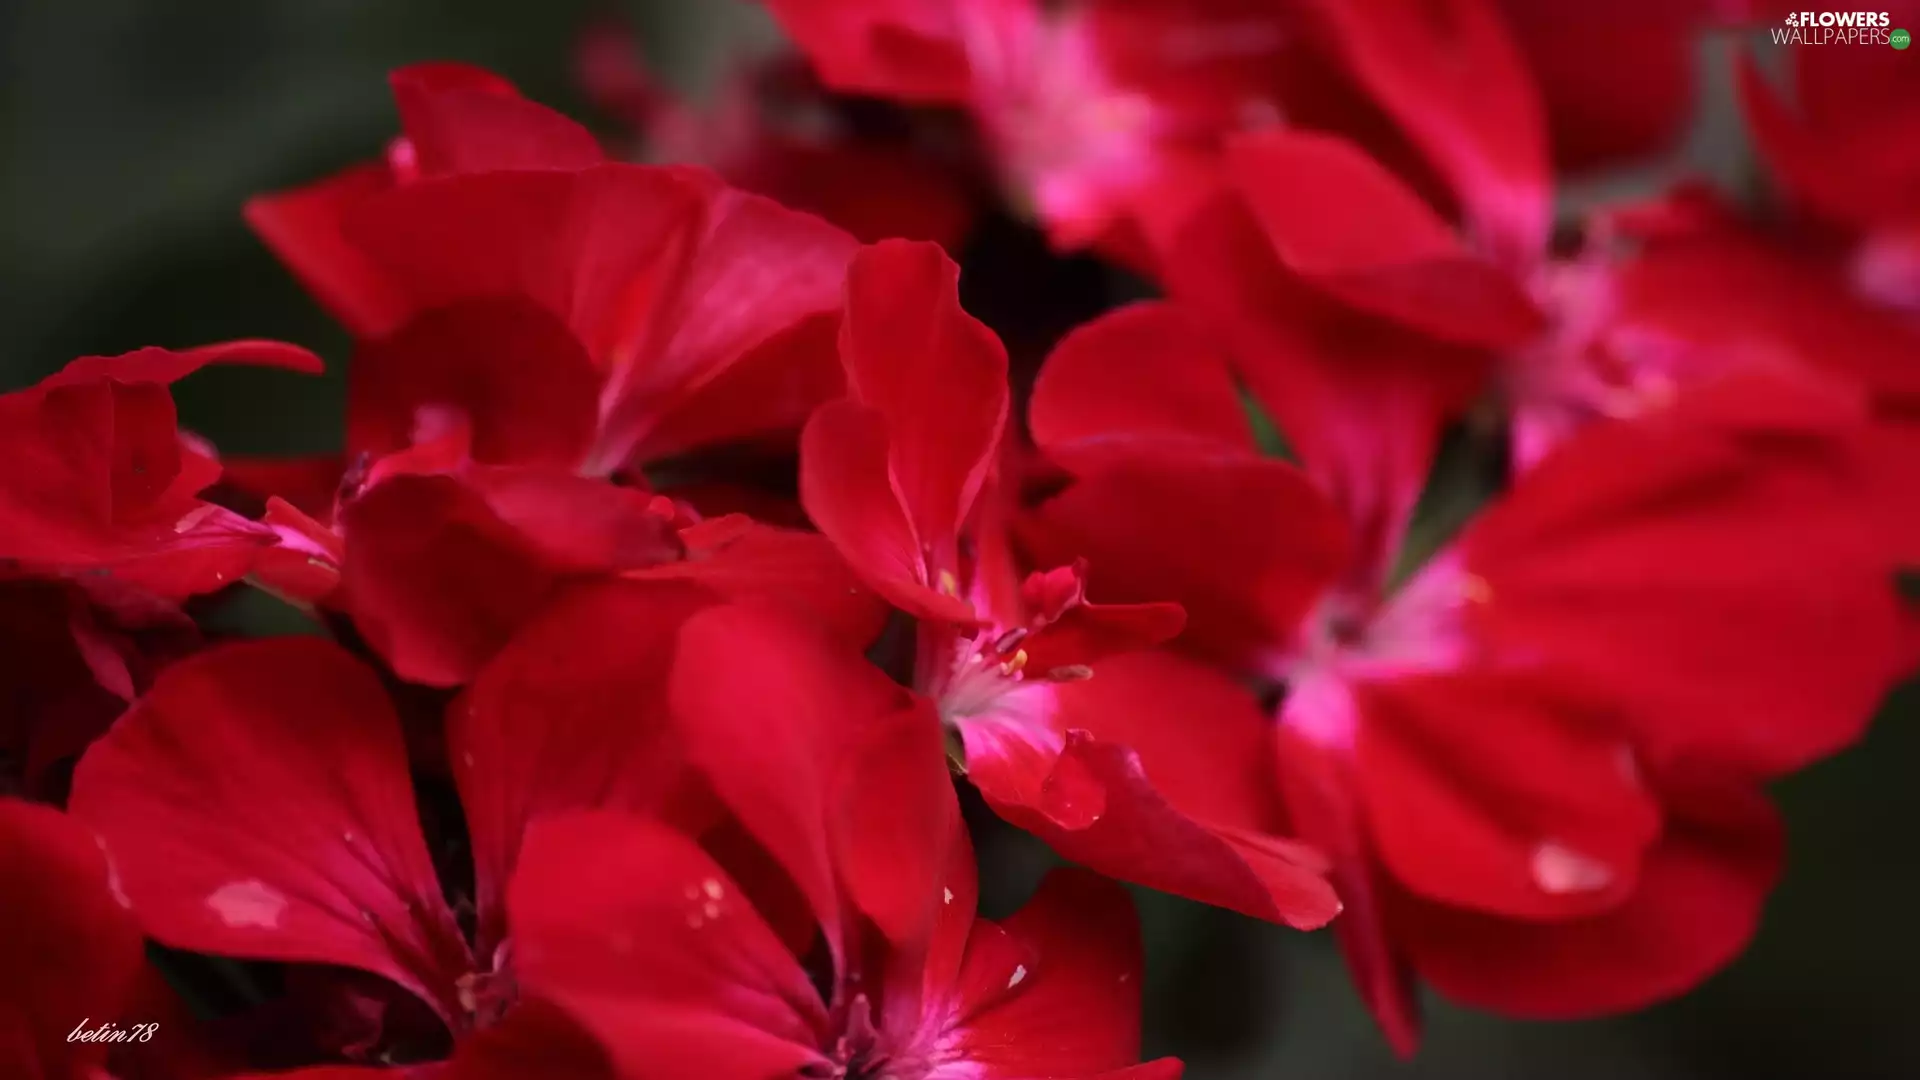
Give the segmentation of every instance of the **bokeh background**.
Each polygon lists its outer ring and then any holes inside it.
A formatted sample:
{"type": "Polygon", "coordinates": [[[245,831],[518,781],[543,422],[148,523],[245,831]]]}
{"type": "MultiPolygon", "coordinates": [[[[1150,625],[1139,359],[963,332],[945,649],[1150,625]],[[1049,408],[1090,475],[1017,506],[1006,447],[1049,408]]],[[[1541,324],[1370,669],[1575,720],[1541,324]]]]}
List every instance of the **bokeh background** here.
{"type": "MultiPolygon", "coordinates": [[[[247,194],[300,182],[379,151],[395,129],[383,74],[400,63],[460,59],[500,70],[532,97],[587,117],[569,67],[576,34],[590,19],[613,13],[631,22],[651,68],[686,89],[710,86],[732,52],[772,40],[766,25],[734,0],[405,0],[0,0],[0,391],[28,384],[75,356],[248,337],[285,338],[318,349],[333,369],[319,380],[246,370],[206,372],[177,390],[183,422],[231,453],[315,451],[337,447],[347,342],[242,226],[238,209],[247,194]]],[[[1416,1062],[1395,1062],[1352,993],[1328,935],[1291,933],[1159,895],[1140,896],[1148,943],[1147,1050],[1184,1056],[1193,1080],[1252,1078],[1920,1077],[1920,693],[1911,687],[1891,703],[1865,744],[1777,788],[1790,824],[1790,869],[1747,956],[1685,999],[1625,1019],[1525,1025],[1429,1002],[1428,1041],[1416,1062]]],[[[1585,203],[1626,185],[1692,169],[1740,186],[1750,174],[1725,90],[1723,42],[1706,41],[1702,104],[1693,137],[1669,159],[1568,197],[1585,203]]],[[[1017,902],[1047,856],[997,834],[984,845],[1000,906],[1017,902]]],[[[1102,278],[1072,265],[1037,271],[1027,292],[1079,309],[1102,278]]],[[[971,276],[1007,272],[1004,235],[995,259],[969,264],[971,276]]],[[[275,612],[257,604],[235,616],[271,630],[275,612]]]]}

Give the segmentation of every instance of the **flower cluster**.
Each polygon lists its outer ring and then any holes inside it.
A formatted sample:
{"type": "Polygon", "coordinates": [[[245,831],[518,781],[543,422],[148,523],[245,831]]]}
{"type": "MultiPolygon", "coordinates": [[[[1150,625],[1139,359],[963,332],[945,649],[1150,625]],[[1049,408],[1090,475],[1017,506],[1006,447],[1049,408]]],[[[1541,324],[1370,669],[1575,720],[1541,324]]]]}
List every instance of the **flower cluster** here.
{"type": "Polygon", "coordinates": [[[638,129],[647,165],[480,69],[432,63],[393,75],[402,132],[380,160],[247,204],[247,223],[354,338],[341,453],[286,461],[225,457],[178,425],[169,386],[211,363],[319,371],[307,350],[263,340],[82,359],[0,403],[0,914],[0,1064],[26,1078],[315,1077],[904,1080],[1177,1077],[1179,1061],[1140,1062],[1141,945],[1125,882],[1305,931],[1329,925],[1384,1036],[1404,1054],[1419,1040],[1415,985],[1516,1018],[1577,1017],[1634,1009],[1688,990],[1740,952],[1782,867],[1782,833],[1762,786],[1854,742],[1920,651],[1900,576],[1920,562],[1920,160],[1887,132],[1920,104],[1902,53],[1801,50],[1789,94],[1745,57],[1738,92],[1774,197],[1757,207],[1693,182],[1555,224],[1553,175],[1643,152],[1672,137],[1692,83],[1686,39],[1711,13],[1682,3],[1634,26],[1512,0],[766,0],[799,52],[747,70],[709,114],[660,93],[603,31],[580,54],[588,90],[638,129]],[[1051,342],[1005,341],[961,303],[966,236],[999,205],[1029,216],[1058,250],[1090,253],[1153,290],[1051,342]],[[1009,918],[985,919],[961,793],[1070,861],[1009,918]],[[315,634],[234,641],[197,617],[218,594],[251,587],[306,614],[315,634]],[[247,984],[243,1002],[215,1009],[190,984],[210,973],[247,984]],[[1592,42],[1615,39],[1636,65],[1597,65],[1592,42]],[[105,1025],[155,1034],[139,1041],[70,1038],[105,1025]]]}

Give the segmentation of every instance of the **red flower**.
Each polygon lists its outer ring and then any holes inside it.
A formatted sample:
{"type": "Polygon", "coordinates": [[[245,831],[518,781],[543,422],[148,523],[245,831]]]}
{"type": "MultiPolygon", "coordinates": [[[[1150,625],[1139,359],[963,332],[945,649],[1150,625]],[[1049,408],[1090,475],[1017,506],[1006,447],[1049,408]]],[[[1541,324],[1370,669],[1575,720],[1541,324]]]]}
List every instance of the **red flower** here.
{"type": "Polygon", "coordinates": [[[962,105],[968,109],[1017,207],[1033,212],[1056,244],[1069,249],[1101,244],[1137,263],[1182,214],[1187,192],[1210,171],[1224,134],[1274,113],[1290,64],[1298,71],[1299,20],[1246,0],[1210,0],[1205,4],[1078,2],[1055,5],[1023,0],[954,5],[908,0],[834,0],[828,3],[769,0],[768,6],[831,88],[910,102],[962,105]]]}
{"type": "Polygon", "coordinates": [[[379,462],[357,490],[344,491],[335,532],[282,503],[269,503],[268,519],[281,529],[288,563],[261,575],[282,592],[338,605],[351,614],[359,630],[397,673],[413,681],[446,686],[462,684],[524,624],[571,587],[611,576],[682,581],[734,600],[771,602],[804,611],[855,641],[871,640],[882,613],[825,540],[809,533],[758,524],[741,514],[704,519],[672,500],[548,466],[484,466],[469,458],[464,428],[379,462]]]}
{"type": "MultiPolygon", "coordinates": [[[[1784,270],[1785,257],[1750,244],[1717,251],[1716,269],[1722,274],[1753,264],[1764,279],[1764,291],[1743,288],[1721,275],[1709,295],[1728,308],[1787,337],[1807,361],[1841,367],[1863,379],[1876,395],[1886,487],[1881,498],[1905,563],[1920,566],[1920,501],[1910,493],[1910,478],[1920,461],[1920,363],[1916,363],[1915,318],[1920,302],[1920,162],[1901,141],[1883,137],[1920,114],[1920,101],[1896,51],[1793,49],[1792,70],[1795,102],[1784,101],[1748,54],[1740,57],[1739,88],[1751,135],[1775,182],[1795,210],[1793,246],[1801,264],[1784,270]],[[1881,309],[1892,318],[1859,310],[1862,304],[1881,309]]],[[[1710,237],[1707,248],[1714,252],[1724,237],[1710,237]]],[[[1908,23],[1895,12],[1895,27],[1908,23]]]]}
{"type": "Polygon", "coordinates": [[[864,251],[851,270],[842,344],[851,397],[821,407],[803,434],[801,490],[810,514],[872,588],[920,620],[913,682],[962,745],[967,772],[1001,815],[1047,839],[1063,855],[1106,873],[1287,924],[1317,927],[1339,910],[1314,854],[1271,837],[1270,801],[1221,797],[1190,806],[1161,782],[1205,783],[1168,744],[1152,759],[1102,719],[1110,694],[1101,675],[1107,658],[1152,646],[1180,631],[1181,613],[1173,604],[1089,604],[1079,565],[1021,577],[1004,534],[1002,502],[1012,496],[995,484],[1008,406],[1005,353],[992,334],[958,307],[956,268],[934,247],[890,243],[864,251]]]}
{"type": "Polygon", "coordinates": [[[533,828],[510,902],[524,979],[598,1035],[625,1076],[876,1074],[919,1080],[951,1076],[1175,1077],[1181,1066],[1170,1059],[1138,1067],[1138,932],[1124,891],[1093,877],[1064,870],[1048,880],[1027,908],[1002,924],[977,919],[972,854],[942,764],[937,728],[904,693],[854,654],[838,652],[805,633],[734,609],[716,609],[686,624],[673,680],[673,709],[688,751],[733,813],[779,869],[742,878],[683,835],[639,819],[602,814],[556,818],[533,828]],[[815,983],[802,961],[812,941],[824,941],[824,978],[815,983]]]}
{"type": "Polygon", "coordinates": [[[404,69],[393,77],[406,129],[404,167],[374,166],[293,193],[253,200],[248,219],[362,341],[350,393],[347,453],[387,454],[413,443],[417,426],[447,412],[464,413],[473,425],[475,456],[493,464],[552,464],[603,475],[720,441],[743,439],[797,427],[808,408],[837,389],[827,336],[853,240],[822,222],[727,188],[703,172],[607,164],[585,129],[521,98],[484,71],[442,65],[404,69]]]}
{"type": "Polygon", "coordinates": [[[36,386],[0,396],[0,647],[12,659],[0,675],[0,696],[12,705],[0,727],[0,759],[8,763],[1,784],[23,783],[34,792],[50,791],[50,767],[78,753],[148,681],[154,668],[170,656],[192,647],[198,635],[178,604],[243,579],[271,555],[274,532],[199,497],[221,472],[208,445],[178,430],[169,386],[209,363],[256,363],[314,372],[320,361],[302,349],[270,342],[238,342],[179,352],[152,348],[116,357],[83,357],[36,386]]]}
{"type": "Polygon", "coordinates": [[[1556,164],[1568,172],[1599,169],[1655,158],[1671,150],[1686,136],[1699,97],[1701,36],[1715,20],[1738,16],[1741,5],[1720,0],[1626,0],[1606,5],[1569,4],[1559,0],[1500,0],[1499,6],[1539,84],[1556,164]]]}
{"type": "MultiPolygon", "coordinates": [[[[1659,407],[1679,386],[1747,367],[1778,365],[1781,339],[1805,353],[1798,362],[1816,368],[1854,367],[1878,389],[1889,376],[1872,373],[1896,348],[1885,338],[1867,350],[1872,362],[1855,361],[1841,344],[1814,344],[1793,322],[1834,327],[1853,319],[1819,287],[1778,307],[1732,285],[1733,277],[1765,279],[1770,297],[1781,297],[1785,281],[1806,273],[1775,256],[1757,273],[1730,252],[1725,266],[1655,292],[1634,279],[1649,273],[1632,242],[1653,242],[1648,232],[1726,231],[1725,214],[1700,201],[1672,200],[1659,224],[1643,207],[1594,215],[1579,254],[1555,258],[1545,243],[1551,192],[1537,92],[1493,10],[1480,0],[1447,5],[1448,30],[1474,61],[1440,66],[1419,19],[1329,5],[1350,66],[1447,185],[1429,192],[1423,169],[1363,150],[1359,137],[1277,129],[1237,138],[1229,150],[1232,187],[1244,210],[1207,203],[1171,247],[1167,277],[1174,294],[1221,319],[1233,333],[1284,337],[1290,330],[1259,299],[1299,288],[1272,279],[1290,276],[1343,305],[1439,340],[1497,350],[1493,385],[1512,420],[1513,462],[1524,470],[1585,423],[1659,407]],[[1749,320],[1729,319],[1702,335],[1707,315],[1743,307],[1755,312],[1749,320]],[[1463,221],[1457,230],[1443,215],[1451,199],[1463,221]],[[1702,311],[1688,312],[1697,291],[1709,299],[1702,311]],[[1809,320],[1786,314],[1827,307],[1809,320]],[[1241,213],[1257,225],[1223,224],[1241,213]],[[1221,235],[1251,229],[1259,239],[1221,235]],[[1676,340],[1675,320],[1692,332],[1676,340]],[[1246,253],[1263,242],[1270,252],[1246,253]]],[[[1764,130],[1784,139],[1792,133],[1761,81],[1751,76],[1747,86],[1764,130]]],[[[1881,333],[1870,315],[1841,330],[1852,341],[1881,333]]],[[[1802,171],[1818,178],[1812,142],[1799,148],[1802,171]]],[[[1274,343],[1241,341],[1238,352],[1274,351],[1274,343]]],[[[1887,202],[1860,194],[1851,205],[1887,202]]],[[[1910,370],[1892,378],[1910,386],[1910,370]]]]}
{"type": "Polygon", "coordinates": [[[917,135],[883,137],[860,130],[845,114],[844,102],[828,94],[797,57],[785,55],[744,60],[728,70],[711,105],[690,102],[659,86],[639,62],[640,49],[630,30],[616,23],[600,23],[583,35],[576,56],[576,71],[585,91],[605,110],[631,126],[637,139],[635,159],[710,167],[732,185],[826,219],[866,243],[895,238],[932,241],[956,252],[974,224],[976,195],[969,162],[917,135]]]}
{"type": "Polygon", "coordinates": [[[273,542],[273,533],[197,497],[220,476],[220,467],[202,442],[188,440],[178,431],[169,385],[210,363],[255,363],[317,373],[320,361],[302,348],[270,342],[237,342],[180,352],[151,348],[115,357],[83,357],[32,388],[0,396],[0,559],[36,576],[102,575],[163,600],[177,601],[215,589],[244,575],[258,549],[273,542]]]}
{"type": "Polygon", "coordinates": [[[437,1030],[412,1031],[406,1009],[375,1019],[369,1055],[382,1048],[444,1046],[452,1033],[456,1066],[476,1068],[528,1038],[540,1043],[549,1061],[593,1061],[593,1047],[555,1018],[520,1003],[507,897],[529,820],[572,808],[608,808],[660,814],[698,830],[710,819],[697,785],[689,784],[665,708],[666,680],[678,623],[705,601],[683,587],[622,582],[573,596],[527,627],[447,712],[446,750],[473,854],[472,893],[451,907],[418,814],[399,722],[375,673],[327,642],[291,637],[223,647],[175,665],[82,761],[75,778],[71,812],[101,835],[143,931],[166,945],[219,955],[351,969],[383,978],[415,996],[438,1021],[437,1030]]]}
{"type": "MultiPolygon", "coordinates": [[[[1629,1008],[1683,990],[1729,959],[1746,939],[1774,873],[1778,831],[1749,787],[1852,742],[1901,668],[1899,621],[1883,549],[1862,509],[1859,403],[1820,381],[1749,374],[1695,389],[1662,414],[1602,424],[1566,442],[1407,583],[1391,589],[1388,571],[1405,529],[1364,512],[1425,464],[1387,443],[1334,439],[1338,426],[1309,427],[1299,447],[1314,478],[1257,454],[1222,357],[1176,310],[1147,308],[1111,316],[1058,355],[1036,389],[1032,425],[1043,449],[1081,476],[1029,529],[1040,553],[1084,553],[1096,588],[1117,599],[1177,598],[1191,619],[1183,644],[1228,670],[1287,688],[1272,728],[1250,704],[1212,709],[1235,725],[1216,767],[1274,754],[1275,768],[1250,784],[1284,800],[1293,831],[1332,855],[1347,916],[1335,924],[1362,990],[1397,1046],[1409,1050],[1417,1033],[1403,969],[1408,964],[1454,998],[1523,1015],[1575,1015],[1629,1008]]],[[[1135,727],[1172,732],[1187,713],[1138,694],[1108,702],[1135,727]]],[[[1238,691],[1189,661],[1162,658],[1195,700],[1231,700],[1238,691]]],[[[1243,368],[1263,399],[1281,402],[1290,367],[1243,368]]],[[[1294,381],[1307,402],[1327,383],[1294,381]]],[[[1421,400],[1418,377],[1401,378],[1409,400],[1421,400]]]]}
{"type": "MultiPolygon", "coordinates": [[[[848,588],[827,547],[804,535],[721,520],[680,535],[641,493],[594,480],[699,449],[791,433],[813,405],[841,389],[830,340],[851,239],[822,222],[727,188],[702,172],[607,164],[584,129],[521,98],[497,78],[465,67],[428,66],[397,72],[393,83],[408,133],[393,164],[250,205],[249,219],[361,338],[350,385],[345,449],[354,468],[331,516],[310,497],[305,512],[275,502],[268,516],[300,558],[288,561],[270,584],[301,601],[335,597],[403,678],[449,686],[462,681],[566,581],[635,570],[685,577],[696,563],[720,592],[809,592],[835,623],[867,631],[872,609],[848,588]],[[808,570],[789,582],[774,571],[808,570]]],[[[285,467],[236,470],[235,479],[271,485],[289,478],[285,467]]]]}

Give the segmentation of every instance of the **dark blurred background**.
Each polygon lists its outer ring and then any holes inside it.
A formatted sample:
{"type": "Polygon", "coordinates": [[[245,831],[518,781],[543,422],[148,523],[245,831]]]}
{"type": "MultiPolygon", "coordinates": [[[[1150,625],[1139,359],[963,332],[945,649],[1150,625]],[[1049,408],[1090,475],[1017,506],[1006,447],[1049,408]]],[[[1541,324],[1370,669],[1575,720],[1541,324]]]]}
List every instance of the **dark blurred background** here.
{"type": "MultiPolygon", "coordinates": [[[[204,372],[178,390],[183,423],[232,453],[311,451],[337,446],[346,341],[243,228],[238,209],[247,194],[297,183],[378,152],[395,128],[383,75],[395,65],[432,58],[474,61],[504,73],[532,97],[583,115],[568,66],[576,33],[593,16],[615,13],[632,22],[651,67],[686,88],[708,85],[731,48],[767,39],[765,27],[731,0],[544,0],[0,0],[0,391],[28,384],[75,356],[248,337],[282,338],[318,349],[333,368],[323,380],[241,370],[204,372]]],[[[1779,787],[1792,832],[1789,871],[1747,956],[1687,998],[1627,1019],[1569,1024],[1519,1024],[1430,1003],[1427,1043],[1415,1063],[1396,1063],[1360,1008],[1327,935],[1291,933],[1160,896],[1141,896],[1149,946],[1148,1052],[1183,1055],[1195,1080],[1255,1077],[1321,1078],[1920,1077],[1920,791],[1920,693],[1904,693],[1864,745],[1779,787]]],[[[1738,178],[1738,138],[1715,90],[1681,162],[1738,178]]],[[[1031,878],[1031,851],[989,843],[1005,895],[1031,878]]]]}

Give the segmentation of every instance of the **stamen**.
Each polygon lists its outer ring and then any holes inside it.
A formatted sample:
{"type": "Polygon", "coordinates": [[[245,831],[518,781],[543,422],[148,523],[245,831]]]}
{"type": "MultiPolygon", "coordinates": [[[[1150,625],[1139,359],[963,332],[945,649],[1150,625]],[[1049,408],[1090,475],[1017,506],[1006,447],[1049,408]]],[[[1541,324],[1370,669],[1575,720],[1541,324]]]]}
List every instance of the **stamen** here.
{"type": "Polygon", "coordinates": [[[1001,635],[993,644],[993,651],[998,654],[1004,654],[1017,648],[1029,635],[1029,630],[1025,628],[1014,628],[1001,635]]]}

